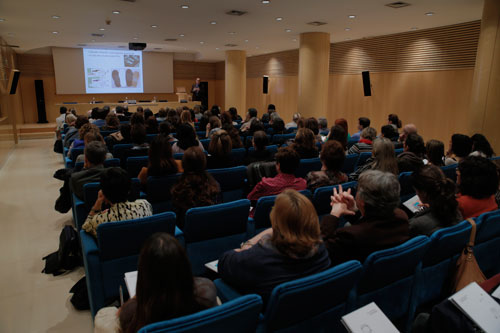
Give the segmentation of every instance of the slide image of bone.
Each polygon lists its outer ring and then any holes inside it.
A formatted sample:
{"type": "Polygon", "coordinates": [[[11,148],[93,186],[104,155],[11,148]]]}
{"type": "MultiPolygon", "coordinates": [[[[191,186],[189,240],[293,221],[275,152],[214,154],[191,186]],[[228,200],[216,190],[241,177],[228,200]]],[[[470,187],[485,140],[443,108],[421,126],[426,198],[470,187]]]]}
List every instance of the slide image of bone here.
{"type": "Polygon", "coordinates": [[[113,87],[117,87],[119,88],[121,87],[119,71],[115,69],[115,70],[112,71],[113,87]]]}
{"type": "Polygon", "coordinates": [[[126,83],[127,87],[131,87],[133,83],[133,73],[131,69],[127,69],[126,72],[126,83]]]}
{"type": "Polygon", "coordinates": [[[135,87],[137,87],[139,79],[140,79],[140,73],[138,71],[134,71],[133,74],[132,86],[135,87]]]}
{"type": "Polygon", "coordinates": [[[127,67],[139,67],[140,61],[140,57],[139,55],[135,55],[127,54],[125,55],[124,56],[124,66],[127,67]]]}

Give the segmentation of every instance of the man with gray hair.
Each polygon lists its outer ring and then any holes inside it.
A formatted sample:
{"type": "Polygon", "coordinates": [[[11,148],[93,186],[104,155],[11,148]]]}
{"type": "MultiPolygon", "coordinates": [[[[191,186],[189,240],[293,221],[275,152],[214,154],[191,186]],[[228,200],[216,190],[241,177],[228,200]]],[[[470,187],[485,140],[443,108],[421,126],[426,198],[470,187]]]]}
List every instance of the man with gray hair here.
{"type": "Polygon", "coordinates": [[[93,182],[100,182],[101,173],[105,170],[103,164],[106,158],[107,150],[105,144],[99,141],[92,141],[85,146],[84,153],[84,167],[82,171],[74,172],[71,176],[69,184],[71,190],[78,198],[83,199],[83,186],[88,183],[93,182]]]}
{"type": "Polygon", "coordinates": [[[285,127],[287,130],[291,128],[297,128],[297,121],[301,118],[301,114],[299,113],[295,113],[293,116],[293,121],[286,124],[285,127]]]}
{"type": "Polygon", "coordinates": [[[338,190],[334,188],[331,205],[332,205],[331,213],[323,218],[321,222],[321,231],[323,239],[328,250],[332,264],[338,264],[350,260],[358,260],[362,262],[373,252],[399,245],[409,239],[409,230],[408,217],[404,211],[398,208],[399,202],[400,187],[397,177],[391,173],[374,170],[363,172],[359,178],[356,196],[351,193],[351,189],[344,191],[340,185],[338,190]],[[342,228],[338,228],[341,216],[347,217],[351,224],[342,228]]]}
{"type": "Polygon", "coordinates": [[[319,133],[324,136],[327,135],[328,135],[329,131],[327,118],[321,117],[319,119],[318,117],[319,133]]]}
{"type": "Polygon", "coordinates": [[[406,124],[403,128],[401,133],[399,137],[399,141],[403,143],[404,143],[406,139],[409,134],[413,133],[417,134],[417,127],[413,124],[406,124]]]}

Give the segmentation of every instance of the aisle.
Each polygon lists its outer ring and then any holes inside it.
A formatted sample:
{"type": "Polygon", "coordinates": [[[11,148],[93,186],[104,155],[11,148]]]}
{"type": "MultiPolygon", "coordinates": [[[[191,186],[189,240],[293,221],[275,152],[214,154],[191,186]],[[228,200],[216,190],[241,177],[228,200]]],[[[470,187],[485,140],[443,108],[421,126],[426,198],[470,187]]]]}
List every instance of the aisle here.
{"type": "Polygon", "coordinates": [[[64,225],[72,223],[71,212],[62,215],[53,209],[62,182],[51,177],[56,169],[63,167],[61,155],[52,152],[53,139],[21,140],[0,172],[0,268],[0,332],[92,332],[92,321],[89,311],[80,312],[75,310],[71,304],[69,290],[84,274],[83,268],[62,276],[55,277],[41,273],[45,263],[40,259],[47,254],[57,250],[60,232],[64,225]]]}

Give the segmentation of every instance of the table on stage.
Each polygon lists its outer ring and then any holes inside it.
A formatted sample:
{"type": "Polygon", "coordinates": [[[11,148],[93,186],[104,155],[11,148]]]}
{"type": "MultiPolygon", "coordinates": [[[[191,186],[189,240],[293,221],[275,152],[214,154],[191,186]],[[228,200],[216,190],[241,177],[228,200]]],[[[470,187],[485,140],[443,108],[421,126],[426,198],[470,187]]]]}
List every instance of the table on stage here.
{"type": "Polygon", "coordinates": [[[201,105],[201,101],[191,101],[186,103],[174,102],[149,102],[132,104],[128,103],[88,103],[57,103],[56,105],[57,107],[64,106],[68,108],[68,110],[75,109],[78,116],[79,115],[86,115],[88,111],[95,107],[101,108],[106,105],[113,108],[119,105],[123,106],[127,105],[129,112],[136,112],[137,107],[140,106],[144,108],[144,109],[149,108],[156,114],[161,108],[172,108],[174,109],[180,106],[181,107],[186,106],[192,108],[196,105],[201,105]]]}

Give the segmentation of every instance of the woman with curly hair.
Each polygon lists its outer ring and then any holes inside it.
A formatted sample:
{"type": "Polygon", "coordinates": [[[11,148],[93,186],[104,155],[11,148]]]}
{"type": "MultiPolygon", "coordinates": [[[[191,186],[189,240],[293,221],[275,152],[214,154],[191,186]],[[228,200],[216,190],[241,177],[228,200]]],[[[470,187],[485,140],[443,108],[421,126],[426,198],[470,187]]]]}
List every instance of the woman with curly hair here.
{"type": "Polygon", "coordinates": [[[304,128],[299,128],[294,142],[291,146],[300,156],[301,159],[315,158],[318,157],[318,150],[316,146],[316,139],[314,133],[310,129],[304,128]]]}

